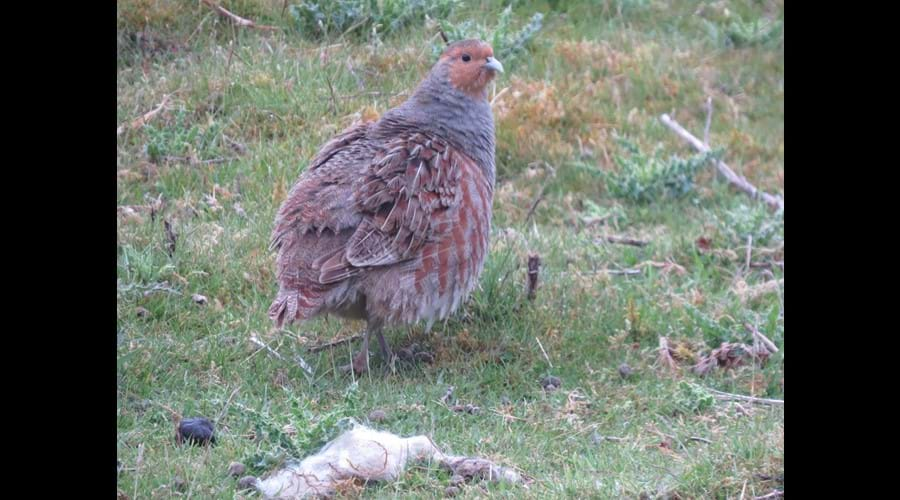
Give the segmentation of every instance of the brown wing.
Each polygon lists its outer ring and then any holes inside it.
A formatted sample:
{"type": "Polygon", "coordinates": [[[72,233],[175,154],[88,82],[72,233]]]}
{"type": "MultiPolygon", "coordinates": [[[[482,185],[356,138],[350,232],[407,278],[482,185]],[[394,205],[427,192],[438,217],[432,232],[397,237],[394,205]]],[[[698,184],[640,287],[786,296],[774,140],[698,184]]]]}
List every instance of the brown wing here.
{"type": "Polygon", "coordinates": [[[325,144],[313,159],[308,167],[309,171],[318,168],[327,162],[339,152],[366,135],[369,128],[374,122],[362,122],[350,126],[325,144]]]}
{"type": "Polygon", "coordinates": [[[463,163],[472,161],[441,140],[418,133],[392,140],[375,158],[367,173],[354,187],[354,198],[357,210],[364,216],[344,249],[322,259],[319,280],[322,284],[336,282],[356,274],[361,268],[397,264],[414,258],[427,242],[436,240],[449,234],[451,223],[458,209],[461,194],[460,181],[463,163]]]}
{"type": "Polygon", "coordinates": [[[355,216],[348,200],[352,194],[352,181],[356,176],[356,172],[364,169],[367,163],[359,158],[368,158],[371,154],[364,138],[372,123],[360,123],[350,127],[324,145],[293,188],[279,210],[272,234],[270,249],[276,249],[285,243],[286,236],[292,232],[297,231],[301,234],[313,229],[320,233],[326,229],[338,232],[349,227],[355,227],[359,218],[355,216]]]}

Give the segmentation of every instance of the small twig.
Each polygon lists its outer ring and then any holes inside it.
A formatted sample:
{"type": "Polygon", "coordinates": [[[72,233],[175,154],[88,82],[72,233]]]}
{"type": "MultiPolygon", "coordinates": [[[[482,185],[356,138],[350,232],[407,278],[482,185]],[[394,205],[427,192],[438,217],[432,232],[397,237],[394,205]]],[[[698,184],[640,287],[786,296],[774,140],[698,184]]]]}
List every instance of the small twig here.
{"type": "Polygon", "coordinates": [[[744,498],[746,489],[747,481],[745,480],[743,484],[739,500],[743,500],[744,498]]]}
{"type": "Polygon", "coordinates": [[[526,215],[525,222],[526,226],[533,216],[538,205],[544,198],[545,191],[549,183],[555,176],[555,170],[551,165],[544,163],[548,170],[548,173],[543,183],[537,196],[532,203],[526,215]]]}
{"type": "Polygon", "coordinates": [[[305,373],[308,377],[309,382],[312,384],[312,377],[314,376],[314,372],[312,368],[299,354],[295,354],[295,359],[298,365],[303,369],[305,373]]]}
{"type": "MultiPolygon", "coordinates": [[[[235,43],[234,42],[234,36],[229,42],[229,52],[226,65],[226,74],[230,73],[230,68],[232,61],[234,50],[235,43]]],[[[234,28],[232,25],[232,29],[234,32],[234,28]]]]}
{"type": "Polygon", "coordinates": [[[697,441],[702,442],[708,444],[712,444],[712,441],[708,439],[702,437],[696,436],[692,436],[688,438],[693,441],[697,441]]]}
{"type": "Polygon", "coordinates": [[[611,269],[602,270],[607,274],[612,275],[637,275],[642,273],[642,269],[623,269],[619,270],[611,269]]]}
{"type": "Polygon", "coordinates": [[[507,413],[503,413],[493,409],[491,409],[491,412],[495,413],[495,414],[504,418],[505,419],[510,420],[527,421],[527,419],[520,417],[507,413]]]}
{"type": "Polygon", "coordinates": [[[162,111],[168,103],[170,94],[164,95],[161,103],[155,108],[147,112],[135,119],[126,127],[126,125],[122,125],[117,128],[117,136],[120,135],[128,128],[133,130],[141,127],[147,123],[162,111]]]}
{"type": "Polygon", "coordinates": [[[144,292],[143,295],[144,297],[148,297],[158,292],[165,292],[177,295],[182,295],[182,292],[172,288],[164,286],[155,286],[144,292]]]}
{"type": "Polygon", "coordinates": [[[632,238],[613,235],[606,235],[595,241],[595,243],[601,243],[604,241],[615,244],[619,244],[639,247],[643,247],[649,244],[649,241],[632,238]]]}
{"type": "MultiPolygon", "coordinates": [[[[724,175],[728,181],[739,189],[755,199],[759,198],[772,208],[784,210],[784,199],[780,196],[776,196],[760,191],[741,176],[737,175],[728,165],[721,161],[716,161],[717,170],[724,175]]],[[[697,150],[706,154],[712,149],[691,134],[667,114],[663,114],[660,118],[663,123],[672,130],[680,137],[691,144],[697,150]]]]}
{"type": "Polygon", "coordinates": [[[539,275],[541,263],[541,259],[539,255],[535,254],[528,255],[527,268],[527,279],[526,296],[529,301],[533,301],[536,295],[536,291],[538,286],[539,275]]]}
{"type": "Polygon", "coordinates": [[[706,105],[707,113],[705,126],[704,131],[704,144],[709,146],[709,134],[711,123],[711,119],[713,110],[712,105],[712,98],[710,95],[707,99],[706,105]]]}
{"type": "Polygon", "coordinates": [[[241,26],[254,28],[264,30],[277,30],[282,29],[276,26],[259,25],[252,21],[239,16],[227,10],[210,0],[202,0],[206,5],[224,17],[228,18],[235,24],[241,26]]]}
{"type": "Polygon", "coordinates": [[[240,390],[241,386],[234,389],[224,404],[222,409],[218,415],[215,420],[216,426],[225,414],[233,399],[237,392],[240,390]]]}
{"type": "Polygon", "coordinates": [[[363,337],[364,333],[360,333],[355,335],[331,341],[326,343],[313,346],[307,349],[307,353],[314,353],[340,345],[357,340],[363,337]]]}
{"type": "Polygon", "coordinates": [[[172,419],[176,424],[183,419],[182,415],[174,410],[168,406],[153,400],[153,403],[167,411],[168,411],[172,419]]]}
{"type": "Polygon", "coordinates": [[[645,261],[641,263],[637,266],[638,268],[651,267],[655,268],[662,269],[664,273],[667,273],[675,270],[676,274],[683,275],[686,273],[686,269],[682,266],[674,262],[670,259],[665,262],[645,261]]]}
{"type": "Polygon", "coordinates": [[[350,33],[357,28],[366,22],[370,20],[370,16],[367,15],[357,22],[352,25],[342,33],[338,39],[345,39],[346,35],[350,33]]]}
{"type": "Polygon", "coordinates": [[[332,113],[336,115],[337,113],[337,109],[336,98],[333,86],[332,85],[330,76],[326,70],[325,72],[325,76],[329,91],[330,92],[332,113]]]}
{"type": "Polygon", "coordinates": [[[610,275],[638,275],[642,273],[644,268],[649,267],[662,269],[665,274],[670,271],[674,271],[678,274],[684,274],[686,271],[683,266],[673,262],[666,262],[644,261],[635,268],[623,269],[604,269],[603,272],[610,275]]]}
{"type": "Polygon", "coordinates": [[[449,45],[449,40],[447,36],[443,30],[442,27],[439,27],[439,33],[442,39],[445,44],[449,45]]]}
{"type": "Polygon", "coordinates": [[[493,106],[497,100],[509,90],[509,87],[505,87],[493,97],[490,103],[490,106],[493,107],[493,106]]]}
{"type": "Polygon", "coordinates": [[[745,323],[744,326],[750,331],[754,338],[756,340],[760,341],[766,348],[769,352],[774,353],[778,353],[778,348],[773,342],[760,332],[754,326],[749,323],[745,323]]]}
{"type": "Polygon", "coordinates": [[[288,0],[284,0],[283,5],[281,12],[281,17],[283,18],[287,7],[288,5],[288,0]]]}
{"type": "Polygon", "coordinates": [[[718,399],[736,401],[744,401],[754,403],[774,405],[785,405],[783,400],[760,398],[728,393],[708,388],[706,389],[712,392],[718,399]]]}
{"type": "Polygon", "coordinates": [[[773,490],[773,491],[765,495],[754,497],[754,500],[763,500],[775,498],[781,498],[784,496],[784,492],[780,490],[773,490]]]}
{"type": "Polygon", "coordinates": [[[538,337],[535,337],[536,340],[539,346],[542,353],[549,365],[552,370],[553,366],[547,353],[543,347],[538,337]]]}
{"type": "Polygon", "coordinates": [[[281,355],[259,339],[255,335],[251,335],[250,340],[253,343],[263,348],[280,360],[285,360],[281,355]]]}
{"type": "Polygon", "coordinates": [[[543,200],[544,196],[544,187],[543,185],[538,195],[531,204],[526,216],[524,223],[527,225],[530,220],[533,216],[536,209],[539,203],[543,200]]]}
{"type": "Polygon", "coordinates": [[[204,16],[195,29],[189,36],[184,43],[184,45],[188,45],[191,40],[196,34],[212,14],[213,13],[208,13],[208,14],[204,16]]]}

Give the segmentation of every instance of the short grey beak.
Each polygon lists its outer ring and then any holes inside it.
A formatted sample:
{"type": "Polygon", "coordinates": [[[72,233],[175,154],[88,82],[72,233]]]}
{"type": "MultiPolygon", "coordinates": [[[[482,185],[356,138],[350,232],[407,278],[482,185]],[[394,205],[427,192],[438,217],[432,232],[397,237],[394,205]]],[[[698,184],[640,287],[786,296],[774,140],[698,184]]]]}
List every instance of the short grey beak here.
{"type": "Polygon", "coordinates": [[[484,67],[501,73],[504,71],[503,66],[498,60],[492,57],[487,57],[487,62],[484,67]]]}

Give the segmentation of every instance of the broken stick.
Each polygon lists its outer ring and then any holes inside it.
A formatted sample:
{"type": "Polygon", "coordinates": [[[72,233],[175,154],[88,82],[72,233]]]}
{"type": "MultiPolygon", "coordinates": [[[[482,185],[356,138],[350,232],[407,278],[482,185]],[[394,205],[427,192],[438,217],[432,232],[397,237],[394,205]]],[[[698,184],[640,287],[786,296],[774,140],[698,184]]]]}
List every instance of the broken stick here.
{"type": "Polygon", "coordinates": [[[330,348],[349,342],[352,342],[363,337],[364,333],[361,333],[335,340],[322,344],[312,346],[307,349],[307,352],[314,353],[330,348]]]}
{"type": "Polygon", "coordinates": [[[777,353],[778,349],[776,345],[756,328],[749,323],[745,323],[744,325],[751,333],[754,339],[762,343],[770,353],[777,353]]]}
{"type": "Polygon", "coordinates": [[[615,244],[619,244],[632,246],[641,247],[647,246],[650,242],[649,241],[626,237],[617,236],[613,235],[607,235],[594,242],[596,243],[604,241],[615,244]]]}
{"type": "Polygon", "coordinates": [[[544,198],[545,191],[550,181],[554,178],[556,173],[554,168],[546,162],[544,164],[548,171],[548,172],[537,196],[532,203],[526,215],[525,222],[526,225],[533,216],[538,205],[544,198]]]}
{"type": "MultiPolygon", "coordinates": [[[[728,165],[721,161],[716,161],[716,166],[719,172],[733,185],[750,196],[755,199],[761,199],[772,208],[784,210],[784,199],[780,196],[774,196],[759,190],[745,179],[734,172],[728,165]]],[[[708,153],[711,149],[709,146],[694,136],[674,120],[668,114],[664,114],[659,118],[664,124],[675,132],[680,137],[691,144],[697,150],[704,153],[708,153]]]]}
{"type": "Polygon", "coordinates": [[[240,17],[210,0],[203,0],[203,3],[224,17],[228,18],[237,25],[241,26],[254,28],[262,30],[279,30],[280,28],[276,26],[260,25],[251,20],[240,17]]]}
{"type": "MultiPolygon", "coordinates": [[[[161,103],[155,108],[135,119],[127,126],[127,128],[134,130],[143,126],[162,111],[168,103],[169,94],[164,95],[161,103]]],[[[117,136],[122,134],[126,130],[126,125],[122,125],[117,128],[117,136]]]]}

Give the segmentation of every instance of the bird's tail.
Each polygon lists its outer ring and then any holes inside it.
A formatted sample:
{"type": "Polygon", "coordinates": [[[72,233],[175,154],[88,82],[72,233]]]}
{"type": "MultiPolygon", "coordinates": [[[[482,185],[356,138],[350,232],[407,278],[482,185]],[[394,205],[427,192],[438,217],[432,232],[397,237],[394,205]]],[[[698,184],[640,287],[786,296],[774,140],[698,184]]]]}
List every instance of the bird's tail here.
{"type": "Polygon", "coordinates": [[[319,295],[315,293],[302,293],[296,290],[285,290],[281,289],[276,298],[271,305],[268,311],[269,318],[280,328],[286,324],[289,325],[294,322],[308,319],[314,315],[320,307],[319,295]]]}

